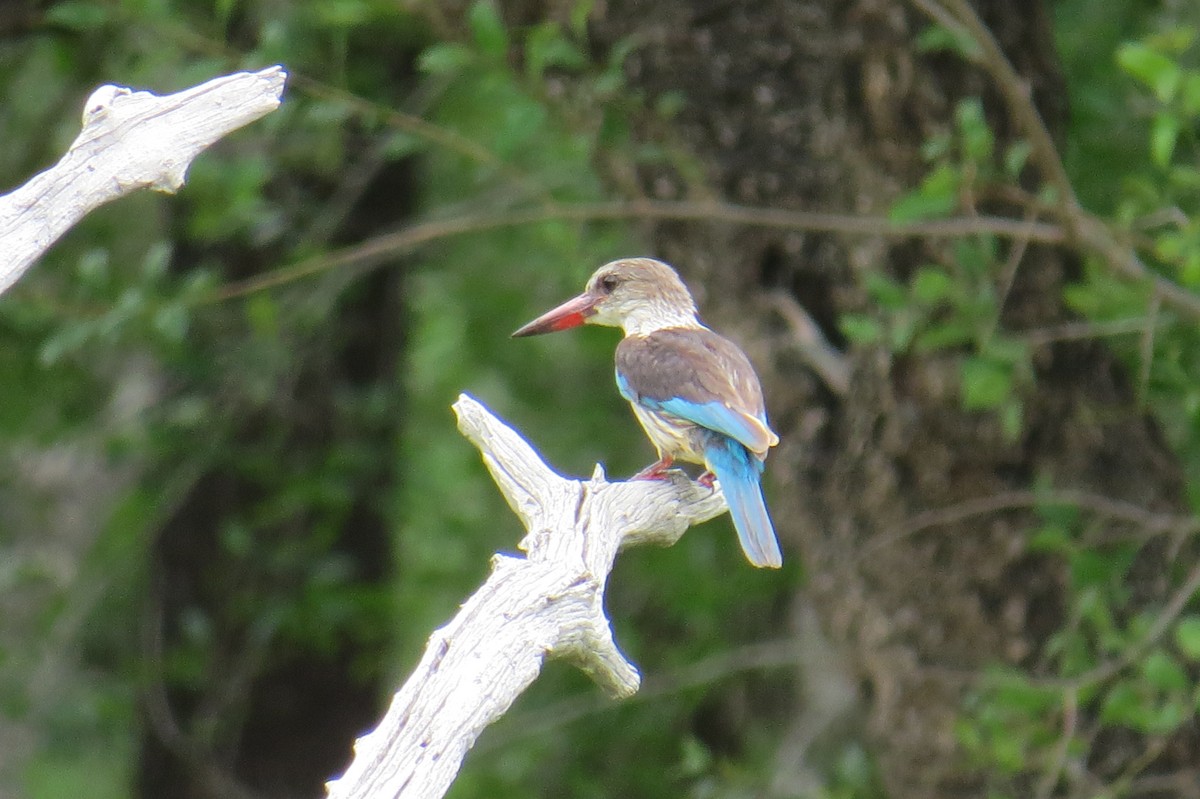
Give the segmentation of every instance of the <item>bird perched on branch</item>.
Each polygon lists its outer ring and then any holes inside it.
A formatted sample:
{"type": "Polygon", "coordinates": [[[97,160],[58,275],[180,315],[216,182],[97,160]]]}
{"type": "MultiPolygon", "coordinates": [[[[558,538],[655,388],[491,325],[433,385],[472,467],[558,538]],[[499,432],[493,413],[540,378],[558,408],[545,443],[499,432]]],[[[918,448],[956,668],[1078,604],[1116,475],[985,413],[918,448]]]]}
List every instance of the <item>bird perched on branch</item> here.
{"type": "Polygon", "coordinates": [[[621,395],[631,403],[636,416],[659,455],[659,460],[636,475],[646,479],[663,478],[675,459],[703,465],[707,471],[698,479],[711,488],[714,479],[720,482],[744,553],[754,566],[778,568],[782,557],[762,493],[760,479],[768,450],[780,440],[768,425],[760,384],[751,364],[740,348],[700,323],[694,301],[676,272],[666,264],[648,257],[617,260],[599,268],[588,281],[585,291],[517,330],[513,337],[543,334],[590,324],[621,327],[626,335],[616,349],[616,382],[621,395]]]}

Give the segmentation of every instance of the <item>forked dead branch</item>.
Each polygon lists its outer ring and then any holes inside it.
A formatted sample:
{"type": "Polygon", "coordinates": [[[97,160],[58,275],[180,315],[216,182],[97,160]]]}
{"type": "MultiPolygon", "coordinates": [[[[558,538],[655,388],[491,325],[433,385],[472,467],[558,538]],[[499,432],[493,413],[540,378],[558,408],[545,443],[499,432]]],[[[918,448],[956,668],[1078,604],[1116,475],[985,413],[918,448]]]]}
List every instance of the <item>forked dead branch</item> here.
{"type": "Polygon", "coordinates": [[[452,783],[467,752],[484,729],[502,716],[538,674],[546,657],[567,658],[591,676],[607,692],[618,699],[635,693],[641,681],[637,670],[616,647],[603,604],[606,581],[619,550],[638,544],[671,545],[690,527],[726,510],[722,492],[701,486],[676,471],[670,479],[608,482],[600,465],[589,480],[566,479],[551,470],[527,442],[475,400],[463,394],[454,405],[462,432],[479,450],[496,484],[528,531],[519,545],[525,556],[496,554],[491,576],[448,624],[433,633],[417,668],[395,696],[379,726],[356,742],[353,762],[346,773],[328,784],[329,796],[341,799],[431,798],[443,796],[452,783]]]}

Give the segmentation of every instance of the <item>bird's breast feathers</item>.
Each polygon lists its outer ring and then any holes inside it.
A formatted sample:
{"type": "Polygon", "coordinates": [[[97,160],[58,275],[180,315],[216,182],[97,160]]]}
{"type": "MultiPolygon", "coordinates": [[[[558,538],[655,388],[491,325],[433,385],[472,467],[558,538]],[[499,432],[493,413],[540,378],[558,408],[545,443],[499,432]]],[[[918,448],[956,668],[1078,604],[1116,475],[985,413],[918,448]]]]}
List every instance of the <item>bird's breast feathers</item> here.
{"type": "Polygon", "coordinates": [[[704,446],[705,442],[705,431],[696,424],[681,418],[652,410],[637,402],[632,402],[632,407],[639,422],[647,436],[658,452],[660,457],[669,456],[676,460],[699,464],[705,464],[704,446]]]}

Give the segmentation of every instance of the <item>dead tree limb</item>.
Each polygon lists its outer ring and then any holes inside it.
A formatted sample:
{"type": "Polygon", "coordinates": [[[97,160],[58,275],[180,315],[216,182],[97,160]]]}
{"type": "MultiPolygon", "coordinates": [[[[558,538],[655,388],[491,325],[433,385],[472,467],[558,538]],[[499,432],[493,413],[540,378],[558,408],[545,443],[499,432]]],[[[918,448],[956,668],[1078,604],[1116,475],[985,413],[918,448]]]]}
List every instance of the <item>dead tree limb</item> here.
{"type": "Polygon", "coordinates": [[[617,647],[603,606],[605,583],[620,549],[637,544],[671,545],[692,525],[710,519],[726,509],[723,497],[675,472],[671,480],[608,482],[599,464],[588,481],[564,478],[550,469],[524,439],[469,396],[462,395],[454,405],[462,433],[481,451],[485,464],[511,507],[529,531],[518,546],[526,555],[495,554],[491,575],[448,624],[433,633],[417,668],[396,695],[378,727],[355,742],[353,761],[346,773],[326,786],[334,799],[430,799],[443,796],[453,782],[464,757],[484,728],[502,716],[538,673],[546,657],[566,658],[580,667],[614,698],[626,697],[637,691],[641,677],[617,647]]]}
{"type": "Polygon", "coordinates": [[[287,75],[281,66],[274,66],[255,73],[235,73],[165,97],[111,85],[101,86],[86,100],[80,134],[60,161],[15,191],[0,197],[0,293],[4,292],[64,233],[94,208],[144,187],[173,194],[181,187],[192,159],[218,139],[277,108],[287,75]]]}

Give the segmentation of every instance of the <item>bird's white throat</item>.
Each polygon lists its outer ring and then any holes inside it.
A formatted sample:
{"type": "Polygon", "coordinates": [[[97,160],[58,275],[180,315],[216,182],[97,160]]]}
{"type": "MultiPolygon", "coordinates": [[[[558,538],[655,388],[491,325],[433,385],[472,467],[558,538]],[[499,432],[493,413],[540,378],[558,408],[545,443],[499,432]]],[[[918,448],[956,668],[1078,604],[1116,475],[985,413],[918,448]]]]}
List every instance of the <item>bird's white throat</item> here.
{"type": "Polygon", "coordinates": [[[691,308],[670,307],[659,303],[646,303],[626,313],[621,322],[621,326],[627,336],[641,336],[660,330],[670,328],[693,328],[702,329],[706,327],[698,320],[695,310],[691,308]]]}

